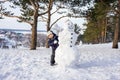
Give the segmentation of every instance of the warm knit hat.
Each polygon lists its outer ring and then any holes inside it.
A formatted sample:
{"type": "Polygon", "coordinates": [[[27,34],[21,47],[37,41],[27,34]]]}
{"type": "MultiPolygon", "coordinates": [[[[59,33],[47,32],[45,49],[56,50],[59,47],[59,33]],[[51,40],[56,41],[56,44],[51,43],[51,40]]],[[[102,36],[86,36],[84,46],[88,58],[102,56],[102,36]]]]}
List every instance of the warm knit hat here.
{"type": "Polygon", "coordinates": [[[53,34],[52,31],[48,31],[47,34],[48,37],[50,34],[53,34]]]}

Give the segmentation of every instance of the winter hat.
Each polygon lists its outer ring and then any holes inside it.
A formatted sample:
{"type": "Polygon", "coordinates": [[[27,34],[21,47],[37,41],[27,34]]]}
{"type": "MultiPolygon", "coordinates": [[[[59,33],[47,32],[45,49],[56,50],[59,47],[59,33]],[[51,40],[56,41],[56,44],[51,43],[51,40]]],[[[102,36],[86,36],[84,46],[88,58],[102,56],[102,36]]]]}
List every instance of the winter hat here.
{"type": "Polygon", "coordinates": [[[53,34],[52,31],[48,31],[47,34],[48,37],[50,34],[53,34]]]}

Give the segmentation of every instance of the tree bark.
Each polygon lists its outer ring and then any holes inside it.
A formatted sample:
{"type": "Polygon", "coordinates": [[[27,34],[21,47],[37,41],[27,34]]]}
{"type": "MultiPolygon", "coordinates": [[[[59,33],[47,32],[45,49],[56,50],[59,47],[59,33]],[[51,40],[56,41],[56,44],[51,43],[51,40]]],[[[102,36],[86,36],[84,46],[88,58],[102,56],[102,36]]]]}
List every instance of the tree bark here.
{"type": "Polygon", "coordinates": [[[34,23],[32,26],[32,30],[31,41],[31,48],[29,49],[34,50],[36,50],[37,40],[37,28],[38,16],[38,9],[35,9],[34,16],[33,24],[34,23]]]}
{"type": "Polygon", "coordinates": [[[31,48],[29,49],[34,50],[36,50],[37,40],[37,28],[34,24],[34,26],[32,26],[32,30],[31,41],[31,48]]]}
{"type": "Polygon", "coordinates": [[[118,5],[118,13],[116,14],[117,16],[116,15],[117,19],[116,17],[116,23],[114,35],[113,44],[112,48],[113,48],[117,49],[118,47],[118,41],[119,33],[120,21],[120,0],[118,0],[119,4],[118,5]]]}
{"type": "Polygon", "coordinates": [[[116,20],[116,24],[114,34],[113,44],[112,48],[116,48],[117,50],[118,46],[118,42],[119,32],[119,24],[120,18],[119,20],[119,15],[118,15],[116,20]]]}
{"type": "Polygon", "coordinates": [[[104,43],[106,43],[107,33],[107,18],[105,18],[105,32],[104,36],[105,34],[104,39],[104,43]]]}
{"type": "MultiPolygon", "coordinates": [[[[51,11],[53,3],[53,0],[50,0],[48,8],[49,10],[48,9],[48,14],[47,27],[47,33],[50,29],[51,17],[51,11]]],[[[46,38],[46,48],[49,48],[48,42],[48,38],[46,38]]]]}

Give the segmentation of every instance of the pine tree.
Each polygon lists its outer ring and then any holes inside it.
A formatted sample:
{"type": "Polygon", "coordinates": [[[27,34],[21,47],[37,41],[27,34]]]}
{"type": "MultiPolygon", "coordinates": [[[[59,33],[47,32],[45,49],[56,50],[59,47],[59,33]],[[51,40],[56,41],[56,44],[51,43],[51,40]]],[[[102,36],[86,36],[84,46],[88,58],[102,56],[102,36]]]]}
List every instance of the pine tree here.
{"type": "Polygon", "coordinates": [[[20,8],[21,14],[20,16],[13,15],[15,14],[10,12],[12,11],[8,11],[5,9],[2,10],[2,14],[5,16],[13,18],[18,18],[19,20],[17,21],[21,22],[25,22],[29,24],[30,24],[32,33],[31,40],[31,50],[35,50],[36,49],[37,41],[37,29],[38,17],[39,17],[47,13],[48,13],[48,8],[46,7],[47,5],[45,4],[49,4],[49,1],[47,0],[8,0],[9,2],[15,4],[11,6],[13,7],[11,8],[16,8],[13,6],[18,6],[20,8]]]}

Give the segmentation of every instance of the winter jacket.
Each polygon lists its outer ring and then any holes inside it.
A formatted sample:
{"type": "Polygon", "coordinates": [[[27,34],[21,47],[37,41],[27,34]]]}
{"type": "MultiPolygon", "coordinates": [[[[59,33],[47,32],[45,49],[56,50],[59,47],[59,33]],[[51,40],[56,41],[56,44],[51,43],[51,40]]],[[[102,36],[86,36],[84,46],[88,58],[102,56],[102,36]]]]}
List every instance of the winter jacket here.
{"type": "Polygon", "coordinates": [[[52,47],[52,49],[54,49],[55,50],[59,45],[58,43],[59,39],[58,41],[58,36],[57,35],[53,33],[54,36],[52,36],[54,37],[50,39],[49,37],[48,41],[48,45],[52,47]],[[54,42],[57,41],[57,43],[54,42]]]}

